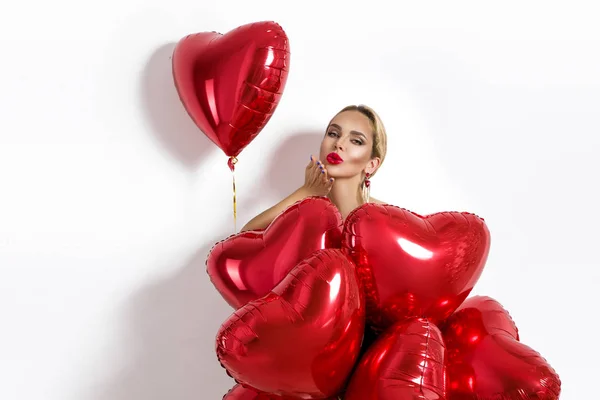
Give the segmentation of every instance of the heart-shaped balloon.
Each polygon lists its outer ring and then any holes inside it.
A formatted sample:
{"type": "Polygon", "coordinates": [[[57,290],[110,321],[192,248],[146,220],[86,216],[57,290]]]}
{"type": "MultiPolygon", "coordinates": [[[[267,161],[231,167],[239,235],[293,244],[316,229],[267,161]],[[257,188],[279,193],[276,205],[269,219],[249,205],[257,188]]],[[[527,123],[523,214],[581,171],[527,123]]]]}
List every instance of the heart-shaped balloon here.
{"type": "Polygon", "coordinates": [[[283,400],[283,398],[279,396],[265,394],[251,388],[247,388],[240,384],[236,384],[223,398],[223,400],[283,400]]]}
{"type": "Polygon", "coordinates": [[[446,392],[445,360],[446,352],[441,333],[437,326],[425,319],[412,318],[405,321],[397,323],[381,334],[360,360],[356,369],[352,376],[343,400],[445,400],[446,392]]]}
{"type": "Polygon", "coordinates": [[[267,295],[298,263],[318,250],[328,248],[339,248],[343,223],[339,211],[331,201],[324,197],[309,197],[290,206],[274,219],[264,231],[248,231],[235,234],[216,244],[209,253],[206,261],[207,271],[213,284],[227,302],[236,309],[251,301],[267,295]]]}
{"type": "Polygon", "coordinates": [[[456,212],[444,212],[423,216],[392,205],[368,203],[351,212],[346,219],[341,246],[348,251],[357,265],[360,280],[366,295],[368,322],[375,328],[381,330],[410,317],[425,317],[436,323],[445,320],[466,298],[481,275],[489,252],[490,235],[484,220],[470,213],[456,212]]]}
{"type": "Polygon", "coordinates": [[[300,263],[265,297],[250,302],[238,310],[223,323],[217,335],[216,353],[221,364],[236,381],[264,392],[304,399],[322,399],[338,395],[342,390],[358,358],[365,327],[365,310],[353,262],[339,249],[327,249],[318,251],[300,263]]]}
{"type": "MultiPolygon", "coordinates": [[[[240,384],[236,384],[223,398],[223,400],[298,400],[298,397],[284,397],[266,393],[258,391],[252,388],[245,387],[240,384]]],[[[329,400],[337,400],[337,397],[328,399],[329,400]]]]}
{"type": "Polygon", "coordinates": [[[561,389],[561,382],[556,372],[540,354],[519,341],[519,336],[517,328],[507,311],[495,300],[486,296],[475,296],[466,300],[444,324],[442,329],[448,353],[447,369],[448,379],[448,400],[469,400],[492,399],[515,400],[558,400],[561,389]]]}
{"type": "Polygon", "coordinates": [[[189,35],[180,40],[174,50],[172,62],[175,85],[181,101],[189,115],[202,132],[230,157],[235,157],[260,133],[275,111],[282,96],[287,79],[289,68],[290,56],[288,39],[281,26],[274,22],[266,21],[243,25],[223,35],[216,32],[203,32],[189,35]]]}

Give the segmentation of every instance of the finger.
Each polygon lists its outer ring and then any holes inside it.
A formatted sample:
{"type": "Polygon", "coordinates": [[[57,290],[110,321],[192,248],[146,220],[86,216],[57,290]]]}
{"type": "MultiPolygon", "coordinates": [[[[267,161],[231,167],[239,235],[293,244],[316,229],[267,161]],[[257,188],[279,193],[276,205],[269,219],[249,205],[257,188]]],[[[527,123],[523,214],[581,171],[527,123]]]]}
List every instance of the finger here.
{"type": "Polygon", "coordinates": [[[319,160],[317,163],[317,164],[320,170],[321,174],[324,174],[325,170],[323,163],[322,164],[319,160]]]}
{"type": "Polygon", "coordinates": [[[312,171],[312,180],[313,184],[318,184],[323,174],[323,166],[321,162],[315,159],[315,160],[312,171]]]}
{"type": "Polygon", "coordinates": [[[323,184],[324,186],[327,190],[331,190],[332,186],[333,186],[334,178],[329,176],[328,172],[326,171],[325,171],[323,184]]]}
{"type": "Polygon", "coordinates": [[[307,169],[311,168],[314,164],[315,160],[312,154],[310,156],[310,160],[307,166],[306,165],[306,169],[307,169]]]}
{"type": "Polygon", "coordinates": [[[321,180],[322,174],[321,169],[319,166],[315,166],[315,168],[313,171],[313,181],[315,185],[318,185],[321,180]]]}
{"type": "Polygon", "coordinates": [[[313,174],[313,181],[316,186],[318,186],[322,185],[322,181],[324,173],[324,172],[321,167],[319,167],[317,166],[314,171],[313,174]]]}
{"type": "Polygon", "coordinates": [[[330,186],[332,183],[333,182],[333,178],[329,176],[327,169],[325,169],[325,171],[323,181],[325,185],[330,186]]]}
{"type": "Polygon", "coordinates": [[[332,179],[329,175],[327,171],[326,169],[323,177],[322,184],[325,188],[329,189],[331,186],[332,181],[330,180],[332,179]]]}

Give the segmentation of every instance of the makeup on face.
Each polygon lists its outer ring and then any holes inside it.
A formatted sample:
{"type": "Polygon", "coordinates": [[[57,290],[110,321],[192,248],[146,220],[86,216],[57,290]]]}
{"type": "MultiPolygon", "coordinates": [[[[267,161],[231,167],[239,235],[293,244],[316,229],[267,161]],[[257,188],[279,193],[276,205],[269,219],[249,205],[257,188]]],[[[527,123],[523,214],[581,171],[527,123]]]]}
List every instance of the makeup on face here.
{"type": "Polygon", "coordinates": [[[337,115],[329,124],[321,144],[320,152],[320,156],[329,167],[328,171],[331,176],[336,178],[356,176],[360,175],[368,162],[372,153],[372,140],[371,133],[372,127],[368,118],[358,112],[352,111],[348,111],[337,115]]]}
{"type": "Polygon", "coordinates": [[[334,152],[332,152],[328,154],[326,158],[328,163],[335,165],[341,164],[344,160],[342,159],[340,155],[334,152]]]}

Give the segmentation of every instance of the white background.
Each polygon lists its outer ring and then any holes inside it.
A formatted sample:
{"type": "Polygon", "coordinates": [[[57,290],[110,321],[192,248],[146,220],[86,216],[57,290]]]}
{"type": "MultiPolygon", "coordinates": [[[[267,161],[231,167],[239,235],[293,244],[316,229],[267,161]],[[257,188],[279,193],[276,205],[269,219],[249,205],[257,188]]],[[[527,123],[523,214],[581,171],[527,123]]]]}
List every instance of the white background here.
{"type": "Polygon", "coordinates": [[[597,397],[600,356],[598,333],[599,280],[598,243],[600,96],[600,28],[594,8],[571,2],[556,6],[549,2],[464,2],[416,4],[373,1],[271,1],[109,0],[98,2],[33,0],[2,5],[0,21],[0,398],[10,400],[175,400],[219,399],[234,384],[217,362],[214,352],[215,332],[232,311],[209,283],[203,262],[212,244],[232,233],[231,178],[224,154],[196,129],[179,102],[171,77],[170,56],[176,42],[187,34],[204,31],[226,32],[245,23],[270,20],[280,23],[289,36],[292,54],[290,75],[280,106],[266,128],[244,151],[237,166],[239,226],[302,184],[303,169],[311,152],[317,152],[324,126],[337,110],[348,104],[365,103],[378,110],[389,132],[389,156],[371,185],[374,197],[423,214],[446,210],[473,211],[486,219],[493,236],[488,264],[474,292],[495,297],[509,310],[520,329],[522,341],[540,352],[561,375],[564,399],[577,400],[597,397]]]}

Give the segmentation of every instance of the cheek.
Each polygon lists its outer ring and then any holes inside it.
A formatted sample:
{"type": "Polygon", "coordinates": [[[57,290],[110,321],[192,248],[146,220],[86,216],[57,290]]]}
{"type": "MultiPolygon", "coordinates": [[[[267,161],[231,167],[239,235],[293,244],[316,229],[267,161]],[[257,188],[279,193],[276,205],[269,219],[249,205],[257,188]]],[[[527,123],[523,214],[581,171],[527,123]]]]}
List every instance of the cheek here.
{"type": "Polygon", "coordinates": [[[349,157],[352,162],[355,163],[365,164],[369,159],[370,154],[368,149],[367,146],[363,145],[361,146],[353,146],[349,149],[348,154],[349,157]]]}

